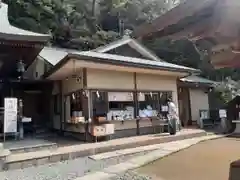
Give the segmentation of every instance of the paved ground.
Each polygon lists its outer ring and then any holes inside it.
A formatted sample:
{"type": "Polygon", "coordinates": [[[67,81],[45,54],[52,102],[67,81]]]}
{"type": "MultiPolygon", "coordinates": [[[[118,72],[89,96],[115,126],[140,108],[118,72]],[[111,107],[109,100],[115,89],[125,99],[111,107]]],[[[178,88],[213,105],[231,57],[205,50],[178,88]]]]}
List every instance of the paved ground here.
{"type": "MultiPolygon", "coordinates": [[[[111,168],[106,168],[117,164],[123,164],[127,161],[135,157],[140,157],[140,162],[146,159],[147,155],[143,156],[146,152],[141,152],[134,155],[127,155],[123,157],[119,158],[120,157],[116,157],[109,159],[99,160],[95,161],[90,159],[87,157],[79,158],[74,160],[70,160],[62,162],[35,167],[28,168],[3,172],[0,172],[0,179],[3,180],[74,180],[78,177],[81,177],[90,172],[100,171],[104,169],[113,169],[111,168]],[[144,159],[141,158],[144,157],[144,159]]],[[[183,141],[178,141],[160,144],[156,144],[162,153],[164,154],[169,151],[170,152],[178,149],[189,144],[189,143],[185,144],[184,142],[188,142],[190,140],[181,140],[183,141]],[[168,148],[165,151],[164,148],[168,148]]],[[[137,178],[134,174],[124,173],[120,176],[120,180],[133,180],[137,178]],[[122,176],[127,177],[124,179],[121,178],[122,176]]],[[[146,179],[144,175],[143,177],[138,179],[144,180],[148,180],[148,178],[146,179]]],[[[111,140],[111,144],[115,142],[117,144],[116,140],[111,140]]],[[[104,142],[104,144],[97,144],[99,145],[103,145],[110,142],[104,142]]],[[[87,144],[84,146],[90,146],[93,144],[87,144]]],[[[161,155],[161,153],[157,152],[157,155],[161,155]]],[[[146,138],[144,135],[140,138],[146,138]]],[[[150,155],[150,159],[152,159],[152,155],[150,155]]],[[[147,137],[150,138],[157,138],[155,137],[147,137]]],[[[121,141],[126,141],[126,138],[121,141]]],[[[153,153],[153,158],[156,154],[153,153]]],[[[189,133],[187,132],[180,132],[183,133],[189,133]]],[[[136,139],[132,138],[136,141],[138,137],[136,139]]],[[[200,139],[205,137],[199,137],[200,139]]],[[[127,167],[124,165],[125,169],[127,167]]],[[[194,138],[197,139],[199,138],[194,138]]]]}
{"type": "Polygon", "coordinates": [[[78,177],[80,177],[90,172],[98,171],[109,166],[117,164],[125,161],[135,156],[140,156],[145,154],[143,153],[137,153],[139,154],[125,156],[120,158],[118,157],[110,159],[104,160],[95,161],[88,158],[89,157],[80,158],[52,164],[47,164],[42,166],[8,171],[4,172],[0,172],[0,179],[3,180],[73,180],[78,177]]]}
{"type": "Polygon", "coordinates": [[[229,166],[231,162],[235,160],[240,159],[240,138],[222,138],[220,139],[212,140],[200,143],[194,146],[162,159],[154,162],[137,170],[140,173],[156,176],[165,180],[212,180],[227,180],[229,175],[229,166]]]}

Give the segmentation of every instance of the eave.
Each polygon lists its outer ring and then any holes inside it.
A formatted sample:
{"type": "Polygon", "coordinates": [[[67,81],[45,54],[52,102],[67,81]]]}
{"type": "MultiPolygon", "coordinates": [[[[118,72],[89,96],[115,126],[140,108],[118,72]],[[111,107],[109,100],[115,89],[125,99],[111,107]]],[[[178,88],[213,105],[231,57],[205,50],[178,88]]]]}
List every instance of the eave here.
{"type": "Polygon", "coordinates": [[[39,43],[45,43],[50,39],[50,35],[37,33],[21,29],[13,26],[9,23],[8,16],[8,5],[4,3],[0,3],[0,19],[1,17],[0,24],[0,41],[12,41],[27,42],[32,43],[30,42],[39,43]]]}
{"type": "MultiPolygon", "coordinates": [[[[170,27],[181,24],[185,25],[181,27],[186,27],[185,21],[194,16],[199,16],[203,15],[202,12],[203,12],[207,9],[214,7],[219,0],[187,0],[186,2],[182,3],[166,13],[158,18],[154,20],[150,23],[145,23],[141,25],[135,29],[132,35],[135,37],[140,38],[145,38],[150,37],[155,35],[153,34],[157,34],[162,37],[168,35],[170,35],[167,29],[172,28],[170,27]]],[[[174,34],[179,32],[183,30],[182,29],[178,29],[175,31],[171,30],[171,34],[174,34]]]]}

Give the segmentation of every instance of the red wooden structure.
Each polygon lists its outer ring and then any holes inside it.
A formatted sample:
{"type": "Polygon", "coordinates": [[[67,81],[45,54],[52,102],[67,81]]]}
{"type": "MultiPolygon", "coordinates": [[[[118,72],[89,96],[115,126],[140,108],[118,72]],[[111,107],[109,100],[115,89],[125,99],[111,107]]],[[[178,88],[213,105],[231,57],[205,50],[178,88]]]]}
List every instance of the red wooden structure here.
{"type": "Polygon", "coordinates": [[[223,67],[229,67],[236,66],[240,67],[240,61],[238,60],[240,56],[240,0],[187,0],[158,18],[151,23],[147,23],[143,24],[137,28],[133,31],[133,36],[144,39],[145,38],[156,38],[167,37],[177,40],[175,39],[187,38],[193,41],[196,41],[202,39],[207,39],[213,41],[216,45],[212,51],[212,62],[214,66],[218,68],[223,67]]]}

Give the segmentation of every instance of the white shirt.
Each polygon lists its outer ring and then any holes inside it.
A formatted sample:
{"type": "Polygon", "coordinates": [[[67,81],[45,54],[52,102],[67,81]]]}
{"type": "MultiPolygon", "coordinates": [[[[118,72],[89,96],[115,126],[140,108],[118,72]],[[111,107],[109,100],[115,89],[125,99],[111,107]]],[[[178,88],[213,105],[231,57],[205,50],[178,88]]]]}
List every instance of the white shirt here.
{"type": "Polygon", "coordinates": [[[169,116],[172,117],[173,117],[177,118],[178,117],[177,108],[173,102],[169,102],[168,104],[168,108],[169,116]]]}

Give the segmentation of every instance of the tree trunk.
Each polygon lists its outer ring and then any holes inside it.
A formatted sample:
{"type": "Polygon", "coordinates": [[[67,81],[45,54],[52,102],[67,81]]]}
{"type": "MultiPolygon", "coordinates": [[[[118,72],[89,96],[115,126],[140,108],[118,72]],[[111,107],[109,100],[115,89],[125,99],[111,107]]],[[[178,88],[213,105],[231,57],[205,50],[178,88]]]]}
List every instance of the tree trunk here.
{"type": "Polygon", "coordinates": [[[95,12],[96,0],[93,0],[92,3],[92,16],[94,17],[95,16],[95,12]]]}

